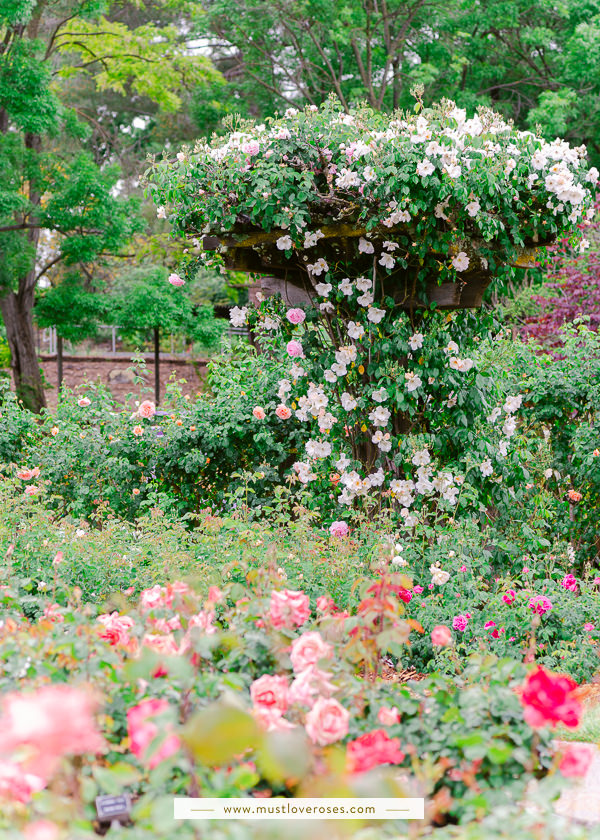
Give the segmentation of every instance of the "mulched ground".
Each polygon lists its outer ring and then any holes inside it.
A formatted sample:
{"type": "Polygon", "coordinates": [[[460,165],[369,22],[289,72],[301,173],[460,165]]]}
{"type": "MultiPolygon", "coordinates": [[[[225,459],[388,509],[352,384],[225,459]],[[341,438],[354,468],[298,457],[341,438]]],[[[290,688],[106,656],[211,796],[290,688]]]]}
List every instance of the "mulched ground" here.
{"type": "MultiPolygon", "coordinates": [[[[64,359],[63,367],[65,384],[72,389],[86,382],[101,382],[108,386],[115,399],[120,402],[125,400],[126,394],[133,393],[139,399],[140,387],[129,382],[114,381],[116,375],[125,378],[132,361],[127,358],[102,359],[97,357],[75,357],[69,356],[64,359]],[[109,381],[111,372],[113,381],[109,381]]],[[[160,368],[161,392],[164,397],[166,385],[173,373],[180,379],[185,379],[187,384],[183,386],[183,392],[195,395],[202,387],[202,382],[206,369],[206,361],[202,360],[193,363],[170,358],[162,358],[160,368]]],[[[53,411],[57,403],[57,360],[42,357],[41,364],[46,380],[50,386],[46,391],[47,406],[53,411]]],[[[147,387],[154,388],[154,370],[152,361],[147,360],[147,387]]],[[[153,398],[151,394],[145,393],[144,398],[153,398]]]]}

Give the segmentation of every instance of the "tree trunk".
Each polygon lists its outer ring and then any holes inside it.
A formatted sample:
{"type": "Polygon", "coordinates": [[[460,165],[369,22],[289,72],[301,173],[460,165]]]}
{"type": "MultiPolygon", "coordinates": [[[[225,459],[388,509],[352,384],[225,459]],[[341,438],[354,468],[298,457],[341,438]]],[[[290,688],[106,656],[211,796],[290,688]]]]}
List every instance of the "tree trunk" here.
{"type": "Polygon", "coordinates": [[[154,357],[155,379],[155,402],[158,407],[160,403],[160,329],[156,326],[154,329],[154,357]]]}
{"type": "Polygon", "coordinates": [[[11,366],[17,394],[27,408],[38,413],[46,404],[45,395],[35,343],[32,314],[34,294],[32,289],[18,294],[10,292],[0,299],[0,305],[11,355],[11,366]]]}
{"type": "Polygon", "coordinates": [[[57,383],[58,397],[60,400],[60,394],[63,382],[63,338],[57,332],[57,383]]]}

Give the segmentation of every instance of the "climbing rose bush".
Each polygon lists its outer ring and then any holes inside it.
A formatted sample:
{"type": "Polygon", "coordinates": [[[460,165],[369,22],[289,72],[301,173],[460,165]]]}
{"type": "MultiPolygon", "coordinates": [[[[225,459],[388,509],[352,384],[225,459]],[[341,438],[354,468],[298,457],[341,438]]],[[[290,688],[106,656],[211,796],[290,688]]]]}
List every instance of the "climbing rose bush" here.
{"type": "Polygon", "coordinates": [[[277,417],[283,424],[298,421],[309,428],[310,438],[293,466],[296,482],[328,484],[339,505],[348,507],[390,499],[409,529],[417,523],[421,509],[455,508],[463,487],[496,481],[516,428],[522,395],[510,395],[504,404],[495,404],[490,388],[474,361],[475,346],[491,323],[465,314],[445,316],[427,306],[441,283],[451,306],[477,306],[473,288],[483,290],[493,277],[508,278],[523,248],[552,240],[557,234],[585,221],[592,212],[590,188],[599,174],[585,165],[585,151],[558,140],[550,144],[528,132],[515,131],[496,114],[483,108],[469,120],[465,111],[446,101],[428,110],[418,101],[414,114],[383,115],[362,107],[347,114],[332,100],[319,109],[288,110],[283,118],[260,125],[242,124],[227,137],[202,143],[152,167],[149,192],[177,231],[192,235],[213,233],[223,244],[216,259],[235,266],[239,250],[250,251],[257,271],[292,272],[305,293],[306,306],[287,308],[271,297],[256,307],[234,307],[230,317],[235,326],[249,325],[265,346],[279,341],[291,362],[288,375],[279,381],[277,417]],[[449,464],[464,443],[463,426],[476,426],[482,440],[478,462],[449,464]],[[423,434],[420,446],[405,441],[409,432],[423,434]],[[485,420],[493,429],[480,434],[485,420]]]}

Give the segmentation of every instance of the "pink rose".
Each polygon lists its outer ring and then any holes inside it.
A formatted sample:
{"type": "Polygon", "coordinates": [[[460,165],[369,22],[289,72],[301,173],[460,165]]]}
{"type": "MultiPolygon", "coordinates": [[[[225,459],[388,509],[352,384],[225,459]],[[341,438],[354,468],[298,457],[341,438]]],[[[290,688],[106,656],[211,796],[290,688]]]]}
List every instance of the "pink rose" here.
{"type": "Polygon", "coordinates": [[[50,621],[58,623],[64,623],[64,617],[60,611],[61,607],[58,603],[54,603],[49,605],[44,608],[43,613],[44,617],[50,621]]]}
{"type": "Polygon", "coordinates": [[[291,416],[291,410],[286,406],[281,404],[276,407],[276,414],[280,419],[285,420],[289,419],[291,416]]]}
{"type": "Polygon", "coordinates": [[[424,591],[422,586],[421,586],[418,585],[413,587],[413,592],[416,594],[422,594],[423,590],[424,591]]]}
{"type": "Polygon", "coordinates": [[[38,494],[39,492],[39,487],[36,485],[27,485],[24,490],[24,494],[27,496],[33,496],[38,494]]]}
{"type": "Polygon", "coordinates": [[[156,407],[154,403],[148,400],[144,400],[140,405],[137,412],[139,416],[143,418],[148,419],[152,418],[156,413],[156,407]]]}
{"type": "Polygon", "coordinates": [[[431,631],[431,641],[434,646],[446,646],[452,643],[452,635],[450,629],[444,625],[438,625],[431,631]]]}
{"type": "Polygon", "coordinates": [[[595,625],[591,623],[588,622],[584,624],[584,630],[588,632],[592,632],[595,628],[595,625]]]}
{"type": "Polygon", "coordinates": [[[302,591],[296,591],[288,590],[278,591],[274,590],[271,595],[269,614],[269,618],[272,624],[276,629],[291,628],[302,625],[307,620],[310,615],[310,604],[308,596],[302,591]]]}
{"type": "Polygon", "coordinates": [[[542,595],[538,595],[530,598],[528,605],[531,610],[535,613],[542,615],[549,611],[553,608],[552,602],[546,597],[542,595]]]}
{"type": "Polygon", "coordinates": [[[330,612],[335,612],[339,609],[331,597],[323,595],[318,597],[316,603],[318,611],[329,613],[330,612]]]}
{"type": "Polygon", "coordinates": [[[577,592],[578,584],[577,580],[573,574],[568,574],[562,579],[561,583],[562,587],[571,592],[577,592]]]}
{"type": "Polygon", "coordinates": [[[291,684],[288,697],[290,703],[298,703],[302,705],[312,706],[314,697],[319,695],[326,696],[331,696],[335,691],[335,686],[329,681],[330,673],[321,670],[314,665],[310,665],[303,670],[299,672],[291,684]]]}
{"type": "Polygon", "coordinates": [[[301,308],[292,308],[287,311],[286,316],[291,324],[298,325],[304,322],[306,316],[304,312],[301,308]]]}
{"type": "Polygon", "coordinates": [[[79,398],[77,402],[79,407],[86,407],[90,405],[91,401],[86,397],[81,397],[83,398],[79,398]]]}
{"type": "Polygon", "coordinates": [[[323,746],[336,742],[348,734],[349,713],[336,699],[320,697],[306,716],[305,728],[310,739],[316,744],[323,746]]]}
{"type": "Polygon", "coordinates": [[[17,477],[22,480],[28,481],[38,476],[40,472],[39,467],[33,468],[24,468],[20,469],[17,473],[17,477]]]}
{"type": "Polygon", "coordinates": [[[59,828],[55,823],[45,819],[40,819],[26,825],[23,830],[25,840],[56,840],[59,836],[59,828]]]}
{"type": "Polygon", "coordinates": [[[142,640],[142,644],[157,653],[166,656],[175,656],[179,654],[179,648],[172,633],[166,635],[158,634],[146,634],[142,640]]]}
{"type": "Polygon", "coordinates": [[[453,620],[453,629],[463,632],[465,630],[468,624],[468,617],[465,615],[458,615],[453,620]]]}
{"type": "Polygon", "coordinates": [[[295,726],[282,716],[282,712],[277,707],[258,706],[253,708],[253,715],[260,725],[268,731],[278,731],[289,730],[295,726]]]}
{"type": "Polygon", "coordinates": [[[344,521],[334,521],[331,525],[329,529],[331,536],[338,538],[344,537],[348,535],[349,531],[348,524],[344,521]]]}
{"type": "Polygon", "coordinates": [[[208,597],[207,600],[210,605],[213,605],[220,602],[224,597],[224,593],[217,585],[213,585],[209,587],[208,597]]]}
{"type": "Polygon", "coordinates": [[[377,717],[378,722],[387,726],[393,725],[399,723],[401,718],[396,706],[391,708],[383,706],[379,710],[377,717]]]}
{"type": "Polygon", "coordinates": [[[303,349],[302,344],[296,340],[292,340],[287,343],[286,349],[289,356],[294,357],[303,357],[303,349]]]}
{"type": "Polygon", "coordinates": [[[12,800],[22,803],[26,803],[30,800],[33,793],[43,789],[47,782],[41,777],[26,772],[21,765],[7,761],[0,760],[0,800],[12,800]]]}
{"type": "Polygon", "coordinates": [[[265,419],[266,415],[265,411],[262,407],[256,406],[253,410],[253,415],[256,419],[261,420],[265,419]]]}
{"type": "Polygon", "coordinates": [[[149,610],[166,606],[166,593],[165,588],[157,584],[153,587],[142,591],[140,595],[140,609],[142,613],[146,612],[149,610]]]}
{"type": "Polygon", "coordinates": [[[185,281],[176,273],[171,273],[168,278],[168,282],[172,285],[178,287],[185,285],[185,281]]]}
{"type": "Polygon", "coordinates": [[[511,589],[507,591],[507,592],[503,594],[502,599],[506,604],[511,605],[515,602],[516,598],[516,591],[511,589]]]}
{"type": "Polygon", "coordinates": [[[593,760],[594,754],[593,748],[590,745],[573,743],[567,746],[564,752],[559,765],[559,769],[563,776],[568,777],[580,777],[585,776],[593,760]]]}
{"type": "Polygon", "coordinates": [[[298,672],[303,670],[309,666],[314,665],[322,659],[333,657],[333,650],[332,646],[324,641],[319,632],[306,632],[292,642],[290,656],[294,672],[298,672]]]}
{"type": "Polygon", "coordinates": [[[496,623],[493,621],[489,621],[484,624],[484,629],[489,629],[495,627],[496,627],[496,623]]]}
{"type": "Polygon", "coordinates": [[[137,425],[133,427],[133,434],[136,436],[142,436],[144,432],[143,426],[137,425]]]}
{"type": "Polygon", "coordinates": [[[137,705],[128,709],[127,714],[128,733],[131,751],[140,761],[151,769],[175,753],[179,749],[180,743],[179,738],[172,733],[172,722],[160,722],[160,726],[152,719],[158,716],[163,716],[171,710],[167,700],[153,698],[144,700],[137,705]],[[160,733],[163,737],[159,749],[153,748],[149,756],[148,749],[160,733]]]}
{"type": "Polygon", "coordinates": [[[0,754],[11,753],[23,745],[32,752],[27,765],[28,770],[42,777],[51,775],[59,758],[65,755],[77,755],[100,752],[104,747],[104,742],[97,729],[94,714],[96,706],[96,699],[84,689],[61,684],[46,685],[33,692],[25,694],[14,692],[5,695],[0,720],[0,754]]]}
{"type": "Polygon", "coordinates": [[[255,707],[260,707],[270,709],[278,709],[281,713],[285,712],[288,706],[288,682],[286,676],[279,676],[266,674],[253,682],[250,688],[250,693],[252,701],[255,707]]]}
{"type": "Polygon", "coordinates": [[[103,626],[99,633],[100,638],[108,641],[111,646],[127,646],[130,641],[129,632],[134,625],[134,620],[128,616],[119,616],[118,612],[114,611],[113,613],[100,615],[97,619],[103,626]]]}
{"type": "Polygon", "coordinates": [[[64,557],[63,556],[63,552],[61,551],[57,551],[53,559],[53,565],[55,568],[59,566],[63,561],[64,557]]]}

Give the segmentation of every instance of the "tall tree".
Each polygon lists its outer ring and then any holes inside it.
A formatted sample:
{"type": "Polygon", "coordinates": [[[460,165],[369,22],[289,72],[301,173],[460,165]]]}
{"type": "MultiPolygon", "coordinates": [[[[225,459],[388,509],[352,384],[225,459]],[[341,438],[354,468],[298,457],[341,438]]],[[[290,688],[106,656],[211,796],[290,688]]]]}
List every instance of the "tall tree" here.
{"type": "Polygon", "coordinates": [[[37,411],[46,403],[34,343],[32,312],[37,281],[59,261],[90,275],[95,261],[107,254],[119,254],[128,238],[142,226],[133,201],[120,195],[119,173],[108,158],[100,162],[86,146],[86,138],[98,123],[97,116],[69,104],[73,80],[82,75],[99,90],[110,91],[141,100],[152,100],[161,110],[176,110],[181,104],[180,90],[216,75],[207,59],[189,50],[183,26],[171,25],[174,8],[183,16],[196,14],[192,0],[143,0],[129,3],[110,0],[4,0],[0,8],[0,170],[4,174],[0,189],[0,305],[10,347],[12,371],[19,396],[27,406],[37,411]],[[44,261],[40,241],[42,230],[56,232],[59,245],[50,259],[44,261]],[[144,9],[151,19],[136,26],[127,24],[137,10],[144,9]],[[167,10],[167,25],[161,25],[161,14],[167,10]]]}

